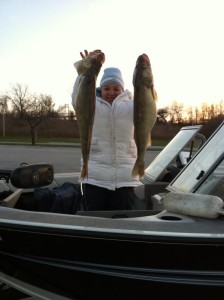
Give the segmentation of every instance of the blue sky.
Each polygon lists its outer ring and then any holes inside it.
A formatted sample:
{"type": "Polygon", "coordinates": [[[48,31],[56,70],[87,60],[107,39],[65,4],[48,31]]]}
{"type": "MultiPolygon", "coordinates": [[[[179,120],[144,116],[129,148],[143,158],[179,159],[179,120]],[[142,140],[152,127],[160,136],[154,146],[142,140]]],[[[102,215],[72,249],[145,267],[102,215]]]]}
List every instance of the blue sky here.
{"type": "Polygon", "coordinates": [[[224,47],[223,36],[224,20],[223,16],[224,6],[224,1],[220,0],[140,0],[136,1],[122,0],[0,0],[0,94],[5,93],[12,84],[19,83],[28,85],[30,92],[51,94],[57,106],[71,103],[71,93],[76,74],[73,63],[80,59],[79,52],[85,49],[91,50],[100,49],[106,54],[106,61],[97,80],[101,77],[104,68],[113,66],[121,69],[125,82],[125,87],[133,92],[132,76],[137,56],[143,53],[147,53],[151,60],[157,92],[159,97],[158,106],[163,107],[170,104],[174,100],[182,103],[186,106],[190,105],[194,106],[204,102],[211,103],[217,103],[224,99],[223,73],[224,67],[224,47]]]}

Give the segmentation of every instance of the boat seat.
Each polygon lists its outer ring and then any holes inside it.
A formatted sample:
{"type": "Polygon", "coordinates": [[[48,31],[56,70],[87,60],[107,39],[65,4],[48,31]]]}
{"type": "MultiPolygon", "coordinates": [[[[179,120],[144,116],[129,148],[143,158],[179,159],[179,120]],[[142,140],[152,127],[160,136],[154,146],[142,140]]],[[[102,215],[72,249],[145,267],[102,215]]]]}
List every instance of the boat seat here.
{"type": "Polygon", "coordinates": [[[58,173],[54,174],[54,178],[53,182],[49,185],[47,186],[50,188],[58,187],[62,185],[63,183],[68,182],[76,184],[79,184],[79,177],[80,173],[78,172],[74,172],[72,173],[58,173]]]}
{"type": "Polygon", "coordinates": [[[15,206],[23,191],[23,189],[18,189],[16,190],[11,194],[5,198],[1,201],[1,206],[8,207],[12,208],[15,207],[15,206]]]}

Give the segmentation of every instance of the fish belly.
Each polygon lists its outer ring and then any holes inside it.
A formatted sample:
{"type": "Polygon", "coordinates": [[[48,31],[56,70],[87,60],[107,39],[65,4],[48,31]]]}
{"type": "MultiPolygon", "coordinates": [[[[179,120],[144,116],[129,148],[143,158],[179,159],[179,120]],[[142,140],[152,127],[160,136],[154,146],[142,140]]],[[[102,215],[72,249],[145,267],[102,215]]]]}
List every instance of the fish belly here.
{"type": "Polygon", "coordinates": [[[151,131],[155,123],[157,115],[156,110],[156,104],[154,99],[152,95],[151,89],[148,89],[143,86],[141,91],[136,95],[134,107],[134,136],[136,144],[137,150],[137,158],[132,173],[133,176],[140,176],[140,178],[144,177],[145,162],[145,153],[148,145],[151,138],[151,131]]]}
{"type": "Polygon", "coordinates": [[[81,148],[83,161],[83,165],[81,173],[81,179],[88,177],[88,162],[90,151],[92,135],[92,130],[94,121],[95,109],[95,100],[96,102],[95,87],[94,80],[87,76],[83,76],[80,84],[76,102],[76,113],[77,121],[79,129],[80,137],[81,148]]]}

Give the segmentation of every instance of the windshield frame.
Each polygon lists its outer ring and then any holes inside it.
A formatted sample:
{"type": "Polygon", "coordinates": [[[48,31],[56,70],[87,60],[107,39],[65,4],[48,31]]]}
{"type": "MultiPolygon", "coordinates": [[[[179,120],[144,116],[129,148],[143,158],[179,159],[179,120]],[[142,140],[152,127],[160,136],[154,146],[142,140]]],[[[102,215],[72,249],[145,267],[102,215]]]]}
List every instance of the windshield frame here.
{"type": "Polygon", "coordinates": [[[192,193],[196,192],[199,187],[221,162],[224,156],[224,120],[220,125],[206,142],[190,161],[180,172],[169,184],[166,189],[173,192],[183,192],[192,193]]]}

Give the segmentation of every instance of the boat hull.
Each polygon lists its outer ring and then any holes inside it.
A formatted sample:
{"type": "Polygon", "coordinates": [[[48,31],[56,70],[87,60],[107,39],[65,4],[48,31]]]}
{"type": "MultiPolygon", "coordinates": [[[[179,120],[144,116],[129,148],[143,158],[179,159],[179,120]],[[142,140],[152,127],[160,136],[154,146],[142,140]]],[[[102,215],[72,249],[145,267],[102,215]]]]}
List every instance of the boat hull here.
{"type": "MultiPolygon", "coordinates": [[[[172,234],[162,232],[155,234],[151,231],[128,230],[124,231],[113,229],[107,230],[103,229],[99,230],[100,218],[92,218],[99,227],[66,227],[57,225],[49,226],[15,223],[0,225],[0,271],[24,281],[35,285],[43,289],[71,299],[136,299],[148,294],[163,297],[170,295],[172,299],[178,295],[182,298],[192,296],[196,292],[207,297],[217,295],[224,291],[224,266],[222,259],[224,248],[224,237],[201,235],[172,234]]],[[[126,220],[117,220],[119,224],[126,220]]],[[[129,227],[127,221],[125,227],[129,227]]]]}

